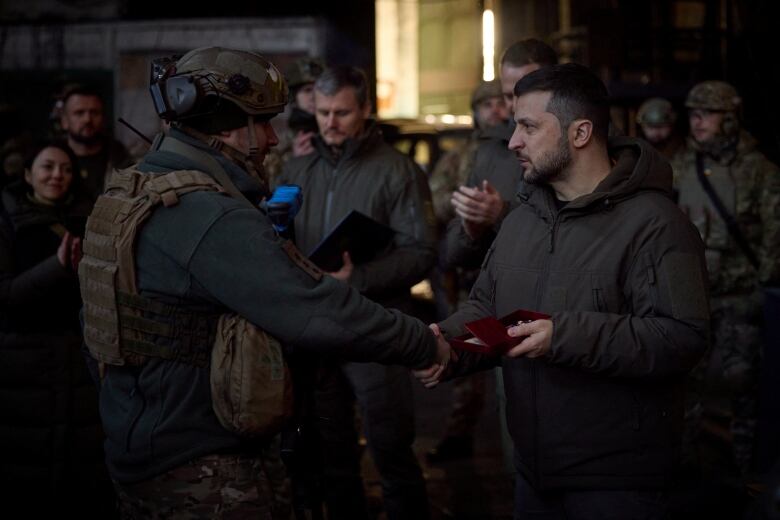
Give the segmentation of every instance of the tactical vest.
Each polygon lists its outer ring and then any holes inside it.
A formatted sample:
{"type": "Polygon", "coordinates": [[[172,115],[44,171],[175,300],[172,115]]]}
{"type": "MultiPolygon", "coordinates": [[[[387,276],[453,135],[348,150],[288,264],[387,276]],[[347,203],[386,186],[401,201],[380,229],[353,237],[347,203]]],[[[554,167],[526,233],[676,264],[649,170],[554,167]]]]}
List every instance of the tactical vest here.
{"type": "Polygon", "coordinates": [[[83,246],[83,257],[79,265],[79,277],[83,301],[84,339],[90,354],[100,362],[110,365],[141,365],[148,356],[206,366],[215,339],[218,316],[208,316],[183,311],[177,307],[139,296],[135,275],[135,245],[138,231],[160,204],[169,207],[176,205],[181,195],[196,191],[224,191],[220,185],[207,174],[196,171],[176,171],[165,174],[147,175],[132,169],[115,171],[108,181],[105,194],[99,197],[87,222],[83,246]]]}

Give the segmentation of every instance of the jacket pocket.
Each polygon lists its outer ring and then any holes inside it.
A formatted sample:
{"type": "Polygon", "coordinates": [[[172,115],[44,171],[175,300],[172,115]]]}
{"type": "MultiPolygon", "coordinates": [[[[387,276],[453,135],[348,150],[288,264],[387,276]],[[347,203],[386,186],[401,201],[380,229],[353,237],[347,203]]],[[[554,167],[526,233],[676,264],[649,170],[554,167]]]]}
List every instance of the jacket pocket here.
{"type": "Polygon", "coordinates": [[[605,313],[619,313],[623,311],[624,303],[624,297],[622,291],[615,282],[606,275],[593,273],[590,277],[590,290],[592,310],[605,313]]]}

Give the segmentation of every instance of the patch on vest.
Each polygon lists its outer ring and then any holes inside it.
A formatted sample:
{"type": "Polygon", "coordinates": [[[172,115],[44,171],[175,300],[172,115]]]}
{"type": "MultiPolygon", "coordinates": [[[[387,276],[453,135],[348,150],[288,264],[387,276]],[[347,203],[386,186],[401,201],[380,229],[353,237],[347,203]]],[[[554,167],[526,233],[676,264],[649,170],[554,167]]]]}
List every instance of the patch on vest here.
{"type": "Polygon", "coordinates": [[[324,274],[317,266],[301,253],[301,251],[290,241],[288,240],[283,243],[282,248],[285,252],[295,264],[315,280],[320,281],[324,274]]]}

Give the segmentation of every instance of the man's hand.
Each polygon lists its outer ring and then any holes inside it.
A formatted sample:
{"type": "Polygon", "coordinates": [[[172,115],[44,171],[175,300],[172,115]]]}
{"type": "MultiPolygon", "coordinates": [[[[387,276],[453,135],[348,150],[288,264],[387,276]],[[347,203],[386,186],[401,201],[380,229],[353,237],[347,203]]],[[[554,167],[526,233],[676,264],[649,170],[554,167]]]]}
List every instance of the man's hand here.
{"type": "Polygon", "coordinates": [[[497,222],[503,211],[505,204],[499,193],[488,181],[484,179],[481,188],[461,186],[453,194],[451,200],[456,213],[462,219],[464,230],[470,238],[475,239],[487,228],[492,226],[497,222]]]}
{"type": "Polygon", "coordinates": [[[354,269],[354,265],[351,260],[349,252],[345,251],[342,256],[343,260],[343,264],[339,271],[326,273],[336,279],[344,282],[348,282],[354,269]]]}
{"type": "Polygon", "coordinates": [[[314,151],[314,147],[312,143],[312,139],[316,132],[298,132],[293,139],[292,146],[292,154],[294,157],[298,157],[312,153],[314,151]]]}
{"type": "Polygon", "coordinates": [[[506,355],[510,357],[518,357],[525,356],[531,358],[542,356],[549,352],[553,335],[553,322],[550,320],[538,320],[528,323],[520,323],[508,329],[509,336],[514,337],[529,336],[520,343],[508,351],[506,355]]]}
{"type": "Polygon", "coordinates": [[[82,257],[81,238],[75,237],[69,232],[66,231],[57,250],[57,258],[60,264],[64,267],[75,272],[82,257]]]}
{"type": "Polygon", "coordinates": [[[433,388],[438,384],[446,373],[450,360],[457,361],[457,356],[448,343],[443,337],[437,324],[434,323],[429,325],[437,340],[437,352],[436,361],[429,367],[425,369],[412,371],[416,378],[427,388],[433,388]]]}

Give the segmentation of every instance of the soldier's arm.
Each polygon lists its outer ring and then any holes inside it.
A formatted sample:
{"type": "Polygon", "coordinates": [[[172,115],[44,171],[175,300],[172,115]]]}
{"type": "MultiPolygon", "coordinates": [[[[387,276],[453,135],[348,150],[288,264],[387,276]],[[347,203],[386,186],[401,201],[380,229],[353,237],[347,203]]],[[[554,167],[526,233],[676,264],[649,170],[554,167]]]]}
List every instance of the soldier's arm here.
{"type": "Polygon", "coordinates": [[[760,265],[759,270],[759,281],[765,285],[777,285],[780,281],[780,262],[776,259],[780,258],[780,169],[765,159],[766,166],[760,174],[761,183],[759,188],[760,212],[762,231],[761,242],[758,253],[760,265]]]}
{"type": "MultiPolygon", "coordinates": [[[[192,251],[169,250],[165,252],[178,257],[177,261],[189,272],[193,283],[201,287],[219,303],[245,317],[283,342],[324,355],[340,359],[398,364],[414,367],[430,366],[436,352],[435,338],[424,323],[395,311],[389,311],[365,298],[352,288],[318,272],[303,268],[283,249],[283,243],[274,233],[267,218],[257,211],[243,207],[231,199],[212,195],[192,194],[181,199],[182,206],[211,196],[211,202],[223,205],[222,214],[212,222],[192,251]]],[[[162,232],[155,247],[169,248],[162,232]]],[[[191,209],[189,214],[207,214],[200,205],[191,209]]],[[[161,226],[176,226],[176,220],[161,226]]]]}

